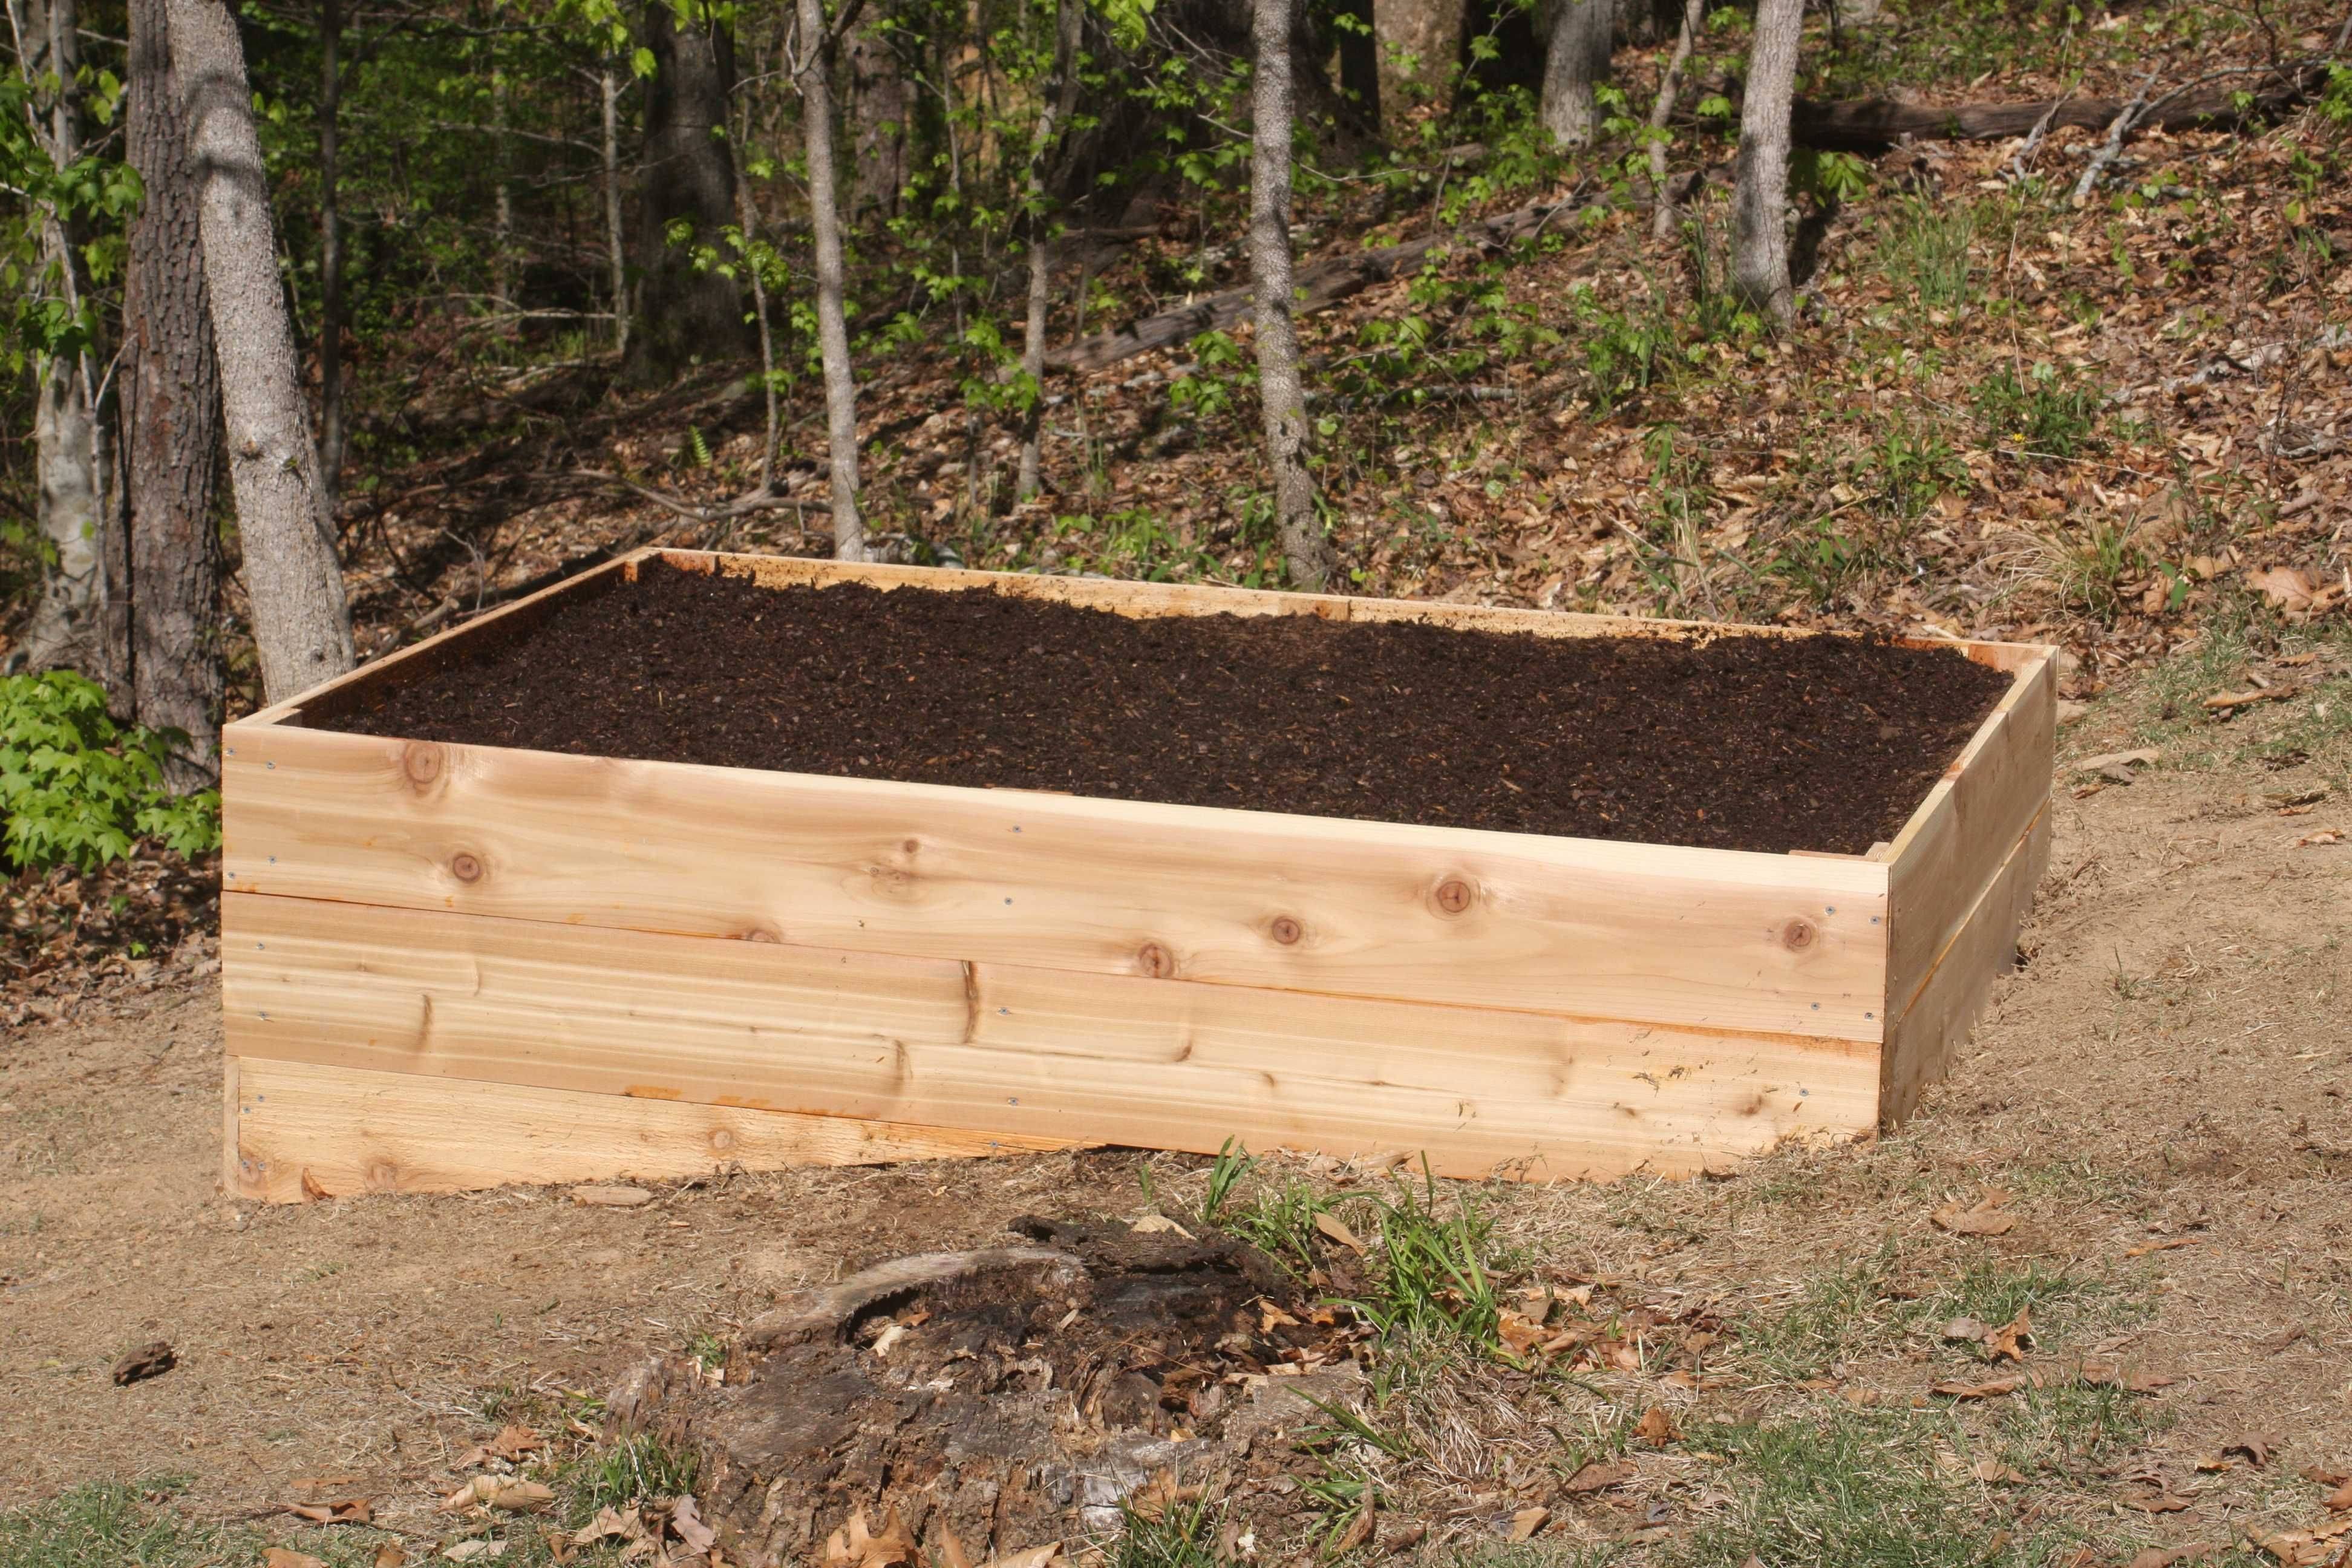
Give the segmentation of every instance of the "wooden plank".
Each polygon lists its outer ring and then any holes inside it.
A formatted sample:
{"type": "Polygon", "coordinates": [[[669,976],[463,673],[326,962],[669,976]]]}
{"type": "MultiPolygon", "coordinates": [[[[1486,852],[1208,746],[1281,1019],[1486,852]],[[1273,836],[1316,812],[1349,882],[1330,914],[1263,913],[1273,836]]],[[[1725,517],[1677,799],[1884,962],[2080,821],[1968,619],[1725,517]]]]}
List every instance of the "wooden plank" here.
{"type": "Polygon", "coordinates": [[[278,1202],[383,1192],[442,1193],[517,1184],[555,1184],[621,1178],[677,1179],[731,1166],[757,1170],[804,1164],[841,1165],[1051,1151],[1065,1144],[777,1112],[418,1077],[265,1059],[238,1061],[233,1196],[278,1202]]]}
{"type": "Polygon", "coordinates": [[[754,937],[869,952],[1595,1016],[1695,1028],[1880,1040],[1885,1021],[1885,865],[1120,801],[451,746],[242,723],[224,734],[225,886],[245,891],[700,936],[754,937]]]}
{"type": "Polygon", "coordinates": [[[1927,983],[1937,961],[2050,795],[2054,755],[2055,708],[2054,662],[2047,655],[2019,670],[2014,686],[1902,830],[1886,854],[1890,879],[1889,1011],[1898,1017],[1908,1010],[1927,983]]]}
{"type": "Polygon", "coordinates": [[[1538,1176],[1616,1175],[1635,1169],[1678,1174],[1795,1136],[1853,1135],[1875,1124],[1880,1084],[1875,1046],[1773,1036],[1717,1036],[1625,1023],[1353,999],[582,928],[230,893],[223,910],[228,1047],[241,1057],[688,1102],[736,1105],[1067,1141],[1214,1152],[1227,1139],[1341,1154],[1424,1151],[1439,1173],[1477,1178],[1515,1162],[1538,1176]]]}
{"type": "Polygon", "coordinates": [[[232,1194],[237,1194],[239,1184],[239,1170],[237,1155],[238,1130],[239,1061],[234,1054],[225,1054],[220,1114],[222,1133],[221,1167],[221,1191],[232,1194]]]}
{"type": "Polygon", "coordinates": [[[1891,1125],[1911,1114],[1926,1087],[1944,1076],[1953,1055],[1989,999],[1996,979],[2012,966],[2017,941],[2047,865],[2052,834],[2052,815],[2046,804],[1975,901],[1949,942],[1936,956],[1916,1000],[1892,1030],[1883,1063],[1882,1116],[1891,1125]]]}

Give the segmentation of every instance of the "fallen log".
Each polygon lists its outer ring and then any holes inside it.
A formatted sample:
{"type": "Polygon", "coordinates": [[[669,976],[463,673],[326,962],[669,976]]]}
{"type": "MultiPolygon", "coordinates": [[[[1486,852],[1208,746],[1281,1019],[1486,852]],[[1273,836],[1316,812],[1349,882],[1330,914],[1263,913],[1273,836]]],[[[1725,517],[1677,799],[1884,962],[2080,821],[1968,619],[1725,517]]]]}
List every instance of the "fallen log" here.
{"type": "MultiPolygon", "coordinates": [[[[2131,105],[2111,99],[2068,98],[2028,102],[1930,105],[1876,99],[1820,102],[1800,100],[1794,108],[1791,131],[1797,144],[1816,150],[1875,153],[1906,139],[1948,141],[1994,140],[2027,136],[2046,120],[2048,128],[2074,127],[2103,130],[2114,124],[2131,105]]],[[[2165,96],[2133,123],[2132,131],[2221,129],[2272,119],[2308,100],[2324,87],[2328,71],[2323,63],[2228,74],[2263,76],[2269,79],[2248,97],[2242,85],[2221,82],[2165,96]]]]}
{"type": "MultiPolygon", "coordinates": [[[[1536,234],[1555,221],[1614,205],[1604,195],[1579,206],[1573,199],[1520,208],[1456,230],[1402,244],[1326,258],[1298,268],[1297,315],[1326,310],[1370,286],[1418,272],[1438,256],[1465,248],[1490,250],[1536,234]]],[[[1206,296],[1189,304],[1048,351],[1048,368],[1095,371],[1146,352],[1180,345],[1206,331],[1228,329],[1250,318],[1250,288],[1244,287],[1206,296]]]]}

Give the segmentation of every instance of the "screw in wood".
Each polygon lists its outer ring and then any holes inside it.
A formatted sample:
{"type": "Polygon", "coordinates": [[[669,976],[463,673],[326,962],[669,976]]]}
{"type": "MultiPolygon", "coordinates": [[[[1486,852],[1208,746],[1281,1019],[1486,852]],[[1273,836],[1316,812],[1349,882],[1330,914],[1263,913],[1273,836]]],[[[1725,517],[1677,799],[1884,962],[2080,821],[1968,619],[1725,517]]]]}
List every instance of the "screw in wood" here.
{"type": "Polygon", "coordinates": [[[1292,945],[1299,942],[1303,934],[1301,924],[1293,917],[1283,915],[1276,918],[1271,923],[1269,930],[1274,941],[1284,945],[1292,945]]]}
{"type": "Polygon", "coordinates": [[[1447,914],[1460,914],[1469,908],[1473,900],[1473,891],[1468,882],[1459,878],[1449,878],[1439,884],[1435,890],[1435,900],[1439,908],[1447,914]]]}
{"type": "Polygon", "coordinates": [[[1168,949],[1157,942],[1146,942],[1139,951],[1137,960],[1139,972],[1147,977],[1163,979],[1173,977],[1176,968],[1174,958],[1168,949]]]}
{"type": "Polygon", "coordinates": [[[482,874],[483,868],[478,858],[473,853],[461,851],[453,857],[450,862],[450,871],[461,882],[470,884],[478,880],[482,874]]]}

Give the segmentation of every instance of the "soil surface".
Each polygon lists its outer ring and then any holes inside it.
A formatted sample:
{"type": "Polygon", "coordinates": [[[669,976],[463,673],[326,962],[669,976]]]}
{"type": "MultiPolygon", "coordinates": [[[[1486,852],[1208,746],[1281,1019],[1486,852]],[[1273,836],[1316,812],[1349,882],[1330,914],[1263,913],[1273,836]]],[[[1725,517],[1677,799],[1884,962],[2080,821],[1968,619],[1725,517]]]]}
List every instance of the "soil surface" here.
{"type": "Polygon", "coordinates": [[[649,568],[638,584],[565,605],[531,635],[390,693],[382,707],[328,722],[366,733],[471,744],[1436,825],[1769,852],[1805,849],[1860,853],[1893,836],[2010,683],[1953,651],[1852,638],[1728,637],[1704,643],[1610,637],[1562,639],[1399,624],[1334,624],[1306,616],[1139,618],[990,594],[760,587],[741,579],[649,568]]]}

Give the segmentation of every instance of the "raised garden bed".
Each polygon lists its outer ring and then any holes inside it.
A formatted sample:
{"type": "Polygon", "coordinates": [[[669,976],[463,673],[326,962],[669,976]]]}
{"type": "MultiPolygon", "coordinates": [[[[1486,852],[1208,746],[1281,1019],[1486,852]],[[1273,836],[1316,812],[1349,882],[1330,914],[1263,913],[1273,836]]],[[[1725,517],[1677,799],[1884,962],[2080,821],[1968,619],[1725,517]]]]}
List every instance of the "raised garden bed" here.
{"type": "Polygon", "coordinates": [[[226,736],[225,959],[231,1190],[272,1198],[1125,1143],[1212,1152],[1226,1139],[1343,1154],[1423,1153],[1441,1174],[1685,1173],[1794,1136],[1848,1136],[1907,1113],[2005,967],[2045,858],[2053,708],[2050,649],[1993,643],[1928,647],[1540,612],[660,552],[619,562],[231,726],[226,736]]]}

